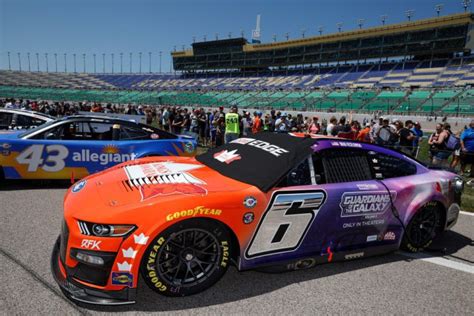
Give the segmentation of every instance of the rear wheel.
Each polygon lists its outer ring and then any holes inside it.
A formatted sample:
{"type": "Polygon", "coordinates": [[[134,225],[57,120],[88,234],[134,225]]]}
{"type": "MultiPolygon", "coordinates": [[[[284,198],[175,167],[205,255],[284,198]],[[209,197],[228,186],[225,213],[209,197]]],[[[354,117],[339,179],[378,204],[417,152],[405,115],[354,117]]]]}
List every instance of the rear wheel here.
{"type": "Polygon", "coordinates": [[[409,251],[414,252],[422,251],[425,248],[431,245],[436,236],[442,231],[441,223],[442,224],[440,211],[436,204],[431,204],[429,203],[416,213],[406,228],[402,242],[402,248],[409,251]]]}
{"type": "Polygon", "coordinates": [[[141,271],[148,286],[155,291],[166,296],[186,296],[200,292],[208,288],[218,281],[225,273],[229,264],[231,245],[231,237],[226,227],[215,221],[199,219],[192,219],[175,224],[157,236],[147,249],[143,257],[141,271]]]}

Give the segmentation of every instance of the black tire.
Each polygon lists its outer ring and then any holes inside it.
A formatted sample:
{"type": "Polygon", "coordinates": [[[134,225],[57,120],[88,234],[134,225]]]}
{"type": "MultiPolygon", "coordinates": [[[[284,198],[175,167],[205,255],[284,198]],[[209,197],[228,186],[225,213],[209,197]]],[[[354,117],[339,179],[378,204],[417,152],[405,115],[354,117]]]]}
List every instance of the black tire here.
{"type": "Polygon", "coordinates": [[[160,294],[167,296],[188,296],[206,290],[219,280],[225,273],[230,263],[231,246],[231,235],[225,226],[216,221],[203,219],[190,219],[173,225],[158,235],[148,247],[142,259],[141,268],[142,276],[149,287],[160,294]]]}
{"type": "Polygon", "coordinates": [[[433,241],[442,230],[442,219],[440,210],[436,204],[432,203],[429,203],[424,206],[416,213],[407,226],[402,241],[402,248],[411,252],[418,252],[430,246],[433,241]]]}

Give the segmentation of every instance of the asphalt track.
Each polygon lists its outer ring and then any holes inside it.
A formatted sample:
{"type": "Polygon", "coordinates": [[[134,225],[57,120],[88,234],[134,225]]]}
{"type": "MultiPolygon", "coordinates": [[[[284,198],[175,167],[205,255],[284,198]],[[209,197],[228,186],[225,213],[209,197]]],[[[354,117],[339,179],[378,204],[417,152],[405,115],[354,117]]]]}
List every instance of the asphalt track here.
{"type": "Polygon", "coordinates": [[[461,214],[458,224],[433,246],[447,249],[446,253],[426,253],[411,255],[399,252],[379,257],[366,258],[349,262],[321,265],[308,270],[279,274],[267,274],[259,272],[238,272],[233,268],[212,288],[200,294],[184,298],[168,298],[157,295],[141,283],[138,290],[138,302],[134,305],[118,307],[77,306],[63,297],[53,279],[49,265],[51,249],[59,232],[62,215],[62,202],[66,185],[59,183],[3,183],[0,187],[1,233],[0,260],[0,315],[87,315],[107,313],[120,311],[129,314],[157,312],[164,314],[290,314],[405,314],[474,315],[474,215],[461,214]]]}

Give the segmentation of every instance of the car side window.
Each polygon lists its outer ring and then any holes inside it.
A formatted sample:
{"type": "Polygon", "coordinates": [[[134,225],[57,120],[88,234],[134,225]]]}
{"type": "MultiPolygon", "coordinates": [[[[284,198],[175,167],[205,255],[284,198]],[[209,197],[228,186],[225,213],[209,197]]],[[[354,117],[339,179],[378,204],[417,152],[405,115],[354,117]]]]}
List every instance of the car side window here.
{"type": "Polygon", "coordinates": [[[104,122],[90,122],[88,125],[90,129],[89,128],[90,134],[89,139],[96,140],[109,141],[113,139],[113,124],[104,122]]]}
{"type": "Polygon", "coordinates": [[[12,114],[10,113],[0,113],[0,127],[6,127],[10,126],[12,119],[12,114]]]}
{"type": "Polygon", "coordinates": [[[339,149],[327,149],[313,154],[313,163],[315,172],[316,184],[335,183],[372,180],[372,172],[366,150],[350,149],[345,149],[343,150],[339,149]]]}
{"type": "MultiPolygon", "coordinates": [[[[152,137],[151,139],[151,134],[141,129],[128,126],[122,126],[120,132],[120,140],[146,140],[153,139],[152,137]]],[[[156,139],[160,139],[158,135],[156,135],[156,139]]]]}
{"type": "Polygon", "coordinates": [[[312,185],[311,174],[311,169],[312,167],[309,159],[306,159],[290,171],[280,182],[277,186],[278,187],[300,186],[301,185],[312,185]]]}
{"type": "Polygon", "coordinates": [[[416,174],[417,170],[416,165],[405,160],[400,158],[378,152],[374,151],[369,151],[368,154],[370,163],[373,170],[374,178],[377,179],[383,179],[401,177],[412,175],[416,174]]]}
{"type": "Polygon", "coordinates": [[[14,117],[14,122],[15,126],[38,126],[44,123],[44,121],[37,118],[32,117],[24,115],[16,115],[15,119],[14,117]]]}

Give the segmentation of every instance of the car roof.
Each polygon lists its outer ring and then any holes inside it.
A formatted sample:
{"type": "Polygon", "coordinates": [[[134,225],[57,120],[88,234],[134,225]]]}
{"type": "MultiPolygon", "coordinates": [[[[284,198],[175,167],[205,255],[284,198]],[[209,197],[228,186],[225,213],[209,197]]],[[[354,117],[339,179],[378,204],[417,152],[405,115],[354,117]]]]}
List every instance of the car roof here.
{"type": "Polygon", "coordinates": [[[61,121],[70,120],[76,120],[74,119],[83,120],[85,119],[90,120],[111,121],[120,122],[139,125],[140,123],[137,122],[133,120],[128,120],[121,118],[109,116],[101,115],[85,115],[82,114],[78,115],[73,115],[64,117],[60,119],[61,121]]]}
{"type": "Polygon", "coordinates": [[[2,108],[1,110],[0,108],[0,112],[7,113],[19,114],[34,117],[40,117],[49,120],[55,120],[56,118],[47,114],[40,112],[28,110],[18,109],[8,109],[2,108]]]}

